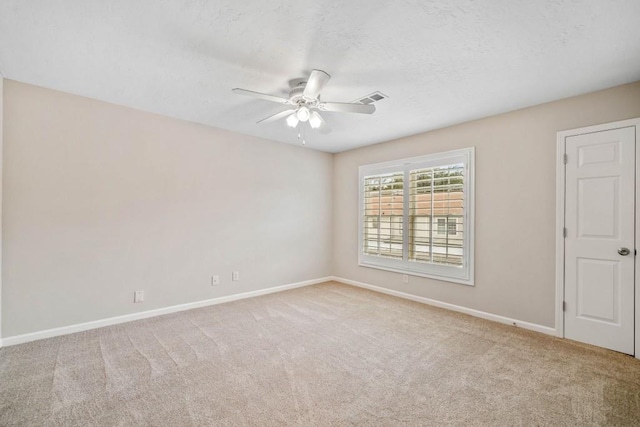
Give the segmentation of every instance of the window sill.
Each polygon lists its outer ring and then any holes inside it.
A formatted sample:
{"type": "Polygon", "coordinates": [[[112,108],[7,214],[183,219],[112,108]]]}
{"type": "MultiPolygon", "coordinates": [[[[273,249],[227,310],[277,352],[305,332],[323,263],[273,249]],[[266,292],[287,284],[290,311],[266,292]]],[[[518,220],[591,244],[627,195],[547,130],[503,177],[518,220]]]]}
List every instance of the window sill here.
{"type": "Polygon", "coordinates": [[[414,276],[428,278],[442,281],[455,283],[464,285],[469,286],[474,286],[473,278],[468,279],[432,274],[410,270],[400,269],[361,262],[357,264],[362,267],[377,269],[387,271],[414,276]]]}

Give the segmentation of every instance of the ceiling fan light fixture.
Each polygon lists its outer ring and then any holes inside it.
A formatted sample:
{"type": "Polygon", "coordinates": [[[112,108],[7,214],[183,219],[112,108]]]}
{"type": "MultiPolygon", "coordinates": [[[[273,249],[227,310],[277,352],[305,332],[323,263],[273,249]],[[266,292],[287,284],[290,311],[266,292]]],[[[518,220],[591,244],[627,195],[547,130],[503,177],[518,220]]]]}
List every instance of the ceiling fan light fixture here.
{"type": "Polygon", "coordinates": [[[373,103],[386,97],[379,92],[375,92],[354,102],[327,102],[319,97],[324,87],[330,79],[330,74],[314,68],[306,79],[296,79],[291,81],[292,88],[287,98],[239,88],[232,89],[234,93],[283,105],[285,109],[256,122],[260,124],[273,122],[277,120],[285,119],[288,126],[303,132],[305,128],[304,123],[308,122],[311,129],[320,129],[320,133],[326,134],[331,131],[321,114],[325,112],[373,114],[376,109],[373,103]]]}
{"type": "Polygon", "coordinates": [[[296,115],[298,120],[304,122],[308,121],[310,116],[310,112],[308,108],[304,106],[302,106],[297,110],[296,115]]]}
{"type": "Polygon", "coordinates": [[[319,128],[322,124],[323,121],[321,117],[318,112],[314,111],[313,110],[310,114],[309,121],[311,128],[315,129],[319,128]]]}
{"type": "Polygon", "coordinates": [[[299,121],[299,120],[296,113],[289,115],[286,120],[288,126],[294,128],[298,125],[299,121]]]}

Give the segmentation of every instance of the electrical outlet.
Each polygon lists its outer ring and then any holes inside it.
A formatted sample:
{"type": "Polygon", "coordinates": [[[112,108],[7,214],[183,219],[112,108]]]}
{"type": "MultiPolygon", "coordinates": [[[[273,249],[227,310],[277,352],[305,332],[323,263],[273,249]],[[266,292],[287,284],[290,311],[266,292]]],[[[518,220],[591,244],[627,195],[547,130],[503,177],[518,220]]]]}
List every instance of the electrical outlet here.
{"type": "Polygon", "coordinates": [[[402,279],[403,283],[408,283],[409,281],[409,276],[405,274],[406,275],[402,275],[402,279]]]}
{"type": "Polygon", "coordinates": [[[220,279],[218,275],[215,275],[211,277],[211,285],[214,286],[219,285],[220,283],[220,279]]]}
{"type": "Polygon", "coordinates": [[[234,271],[232,274],[232,281],[239,281],[239,273],[238,271],[234,271]]]}
{"type": "Polygon", "coordinates": [[[144,291],[135,291],[134,294],[134,303],[140,303],[144,301],[144,291]]]}

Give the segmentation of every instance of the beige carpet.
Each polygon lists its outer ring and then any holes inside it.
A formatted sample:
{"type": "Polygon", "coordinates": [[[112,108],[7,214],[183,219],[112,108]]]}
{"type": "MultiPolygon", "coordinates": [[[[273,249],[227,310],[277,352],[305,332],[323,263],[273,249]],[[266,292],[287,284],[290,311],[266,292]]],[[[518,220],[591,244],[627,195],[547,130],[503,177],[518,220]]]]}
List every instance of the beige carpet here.
{"type": "Polygon", "coordinates": [[[340,284],[329,283],[0,349],[0,425],[128,426],[133,425],[181,426],[197,425],[318,426],[343,425],[503,425],[507,426],[564,425],[640,425],[640,362],[628,356],[507,326],[340,284]]]}

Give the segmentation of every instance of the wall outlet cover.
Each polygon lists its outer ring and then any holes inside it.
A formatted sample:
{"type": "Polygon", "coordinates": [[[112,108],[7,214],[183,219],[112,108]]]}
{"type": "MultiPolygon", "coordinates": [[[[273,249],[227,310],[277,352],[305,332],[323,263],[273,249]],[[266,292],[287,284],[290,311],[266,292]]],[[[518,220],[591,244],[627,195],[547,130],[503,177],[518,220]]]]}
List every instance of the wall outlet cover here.
{"type": "Polygon", "coordinates": [[[134,294],[134,303],[140,303],[144,301],[144,291],[135,291],[134,294]]]}

